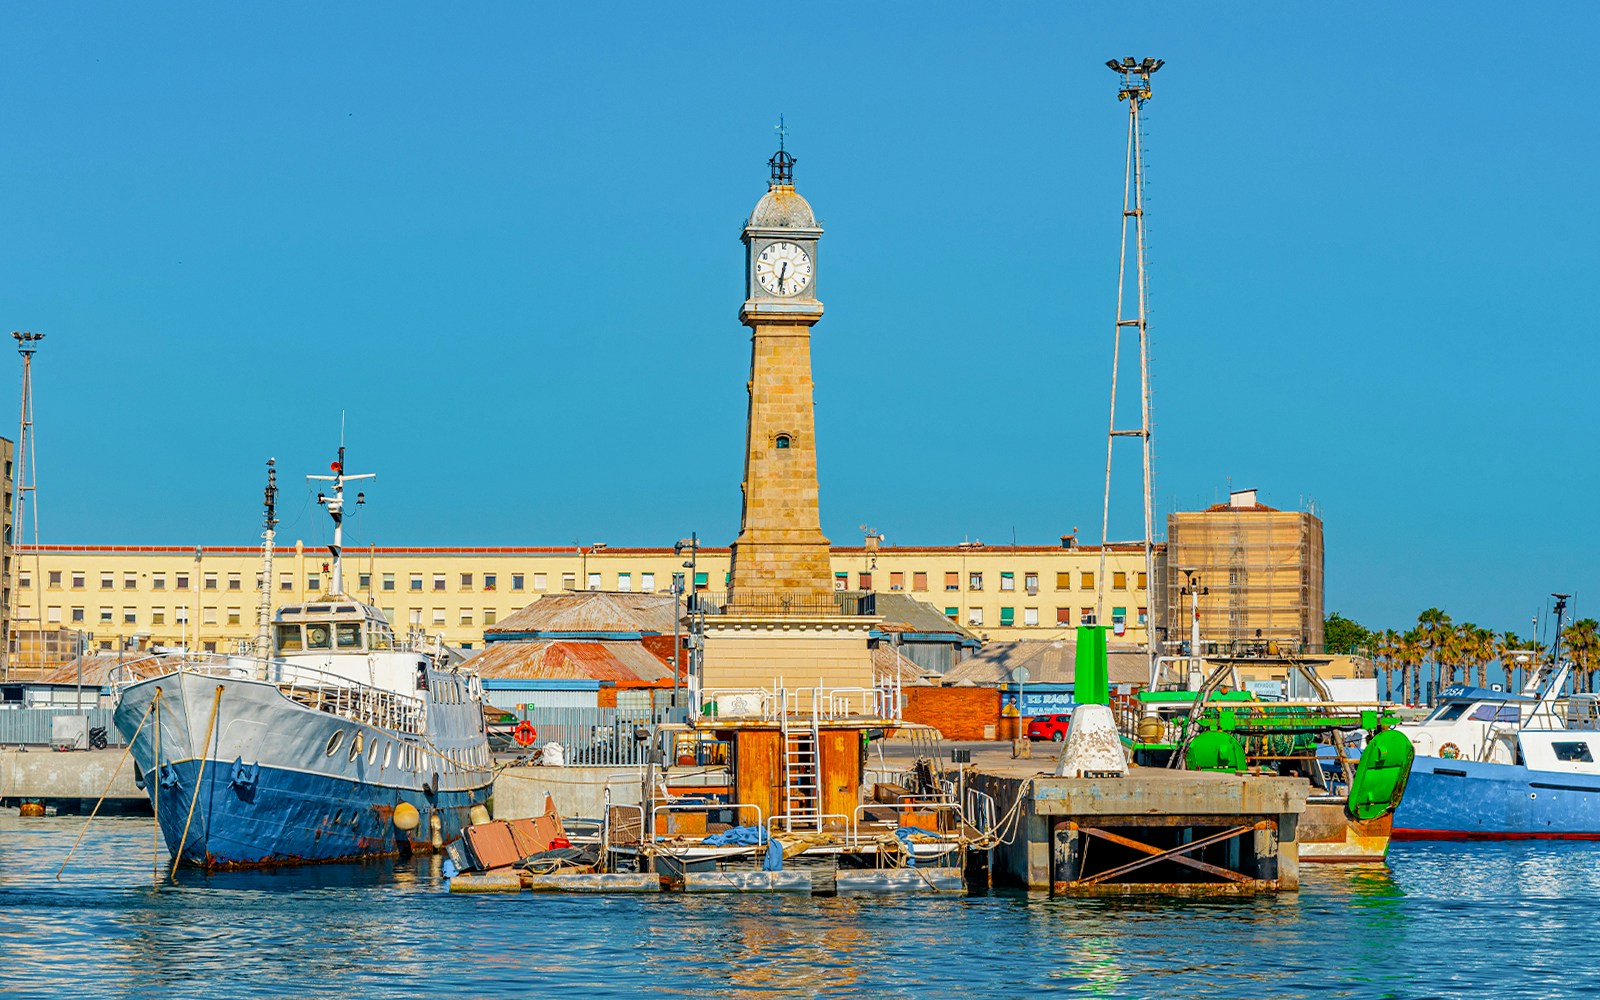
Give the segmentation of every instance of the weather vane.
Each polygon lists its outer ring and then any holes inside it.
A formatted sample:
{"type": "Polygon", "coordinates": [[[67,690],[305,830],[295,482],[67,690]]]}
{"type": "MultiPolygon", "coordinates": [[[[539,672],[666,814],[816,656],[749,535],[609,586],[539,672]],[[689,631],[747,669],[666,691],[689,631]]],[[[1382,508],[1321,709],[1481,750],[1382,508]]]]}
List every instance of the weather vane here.
{"type": "Polygon", "coordinates": [[[787,128],[784,120],[784,116],[780,113],[780,122],[775,128],[780,140],[780,151],[784,151],[785,147],[785,140],[787,132],[787,128]]]}

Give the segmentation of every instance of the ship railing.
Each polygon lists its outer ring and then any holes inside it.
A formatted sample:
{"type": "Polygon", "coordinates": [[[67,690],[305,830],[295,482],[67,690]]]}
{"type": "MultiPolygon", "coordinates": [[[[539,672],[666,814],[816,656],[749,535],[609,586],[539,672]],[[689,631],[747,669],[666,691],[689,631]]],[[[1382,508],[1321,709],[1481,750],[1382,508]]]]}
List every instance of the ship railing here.
{"type": "Polygon", "coordinates": [[[852,817],[841,813],[823,813],[799,812],[778,814],[769,817],[766,824],[768,836],[839,832],[845,834],[847,846],[854,847],[858,840],[852,817]]]}
{"type": "Polygon", "coordinates": [[[709,825],[709,813],[732,810],[736,819],[752,811],[754,816],[754,826],[766,829],[763,812],[759,804],[747,803],[669,802],[655,804],[651,809],[649,838],[652,843],[673,839],[681,835],[704,836],[705,830],[673,832],[662,830],[661,818],[663,814],[680,813],[707,813],[707,822],[701,826],[709,825]]]}
{"type": "MultiPolygon", "coordinates": [[[[851,818],[850,834],[853,842],[860,843],[864,839],[861,830],[864,818],[867,823],[887,824],[888,820],[865,817],[869,810],[881,814],[889,811],[895,814],[896,828],[911,827],[932,836],[946,838],[959,835],[966,820],[962,805],[941,794],[902,796],[893,802],[863,803],[856,807],[851,818]],[[918,824],[904,822],[912,815],[930,813],[934,816],[934,828],[923,827],[918,824]]],[[[885,831],[880,831],[865,839],[874,840],[885,831]]]]}

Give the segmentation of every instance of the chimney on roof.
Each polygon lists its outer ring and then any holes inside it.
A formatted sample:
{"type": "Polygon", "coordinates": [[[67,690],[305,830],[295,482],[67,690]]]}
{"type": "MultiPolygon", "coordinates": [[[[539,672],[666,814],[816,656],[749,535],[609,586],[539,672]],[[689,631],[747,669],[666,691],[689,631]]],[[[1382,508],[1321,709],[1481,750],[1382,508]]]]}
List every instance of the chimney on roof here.
{"type": "Polygon", "coordinates": [[[1233,508],[1253,508],[1258,505],[1256,489],[1230,491],[1230,497],[1229,506],[1233,508]]]}
{"type": "Polygon", "coordinates": [[[1071,549],[1075,547],[1076,543],[1076,534],[1065,534],[1060,537],[1061,548],[1066,549],[1071,549]]]}

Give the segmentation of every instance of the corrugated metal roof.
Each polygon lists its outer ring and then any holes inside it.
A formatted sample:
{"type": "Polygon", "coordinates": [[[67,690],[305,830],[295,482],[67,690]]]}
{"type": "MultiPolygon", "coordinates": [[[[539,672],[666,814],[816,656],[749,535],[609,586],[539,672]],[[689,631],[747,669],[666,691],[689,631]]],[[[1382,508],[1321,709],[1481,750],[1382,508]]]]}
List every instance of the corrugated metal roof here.
{"type": "Polygon", "coordinates": [[[670,686],[672,679],[671,667],[635,641],[585,641],[556,639],[504,642],[490,645],[472,659],[471,666],[485,679],[588,679],[614,682],[620,687],[670,686]]]}
{"type": "MultiPolygon", "coordinates": [[[[977,685],[999,685],[1016,683],[1016,670],[1026,665],[1028,674],[1026,683],[1049,683],[1066,684],[1075,682],[1075,644],[1060,640],[1017,640],[991,642],[973,655],[962,661],[944,675],[944,684],[952,685],[964,682],[977,685]]],[[[1116,650],[1108,653],[1108,670],[1112,684],[1142,684],[1148,682],[1148,661],[1144,652],[1136,650],[1116,650]]]]}
{"type": "Polygon", "coordinates": [[[672,634],[675,603],[672,595],[596,591],[553,594],[541,598],[484,630],[486,638],[500,634],[534,633],[549,634],[639,633],[672,634]]]}
{"type": "Polygon", "coordinates": [[[897,677],[900,684],[910,685],[922,682],[927,677],[938,677],[936,673],[929,671],[901,654],[896,647],[884,643],[873,647],[871,651],[875,681],[880,682],[892,677],[897,677]]]}
{"type": "Polygon", "coordinates": [[[952,633],[977,642],[980,636],[946,616],[938,607],[905,594],[877,592],[874,598],[876,613],[885,618],[884,629],[891,631],[902,631],[918,633],[952,633]]]}

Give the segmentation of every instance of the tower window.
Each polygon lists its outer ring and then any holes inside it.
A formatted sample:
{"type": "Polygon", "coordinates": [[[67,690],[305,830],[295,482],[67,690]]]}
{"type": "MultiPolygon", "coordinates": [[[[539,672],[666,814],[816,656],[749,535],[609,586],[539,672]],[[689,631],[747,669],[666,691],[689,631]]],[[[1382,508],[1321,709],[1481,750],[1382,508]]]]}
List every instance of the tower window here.
{"type": "Polygon", "coordinates": [[[782,450],[789,449],[791,444],[791,439],[789,435],[781,434],[775,438],[775,448],[782,450]]]}

